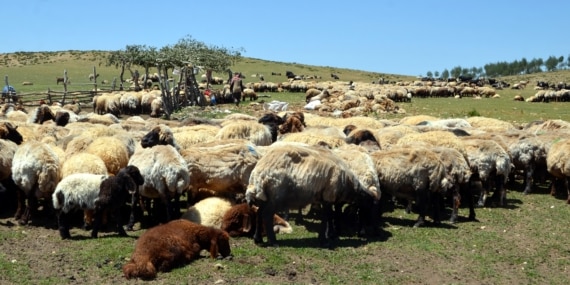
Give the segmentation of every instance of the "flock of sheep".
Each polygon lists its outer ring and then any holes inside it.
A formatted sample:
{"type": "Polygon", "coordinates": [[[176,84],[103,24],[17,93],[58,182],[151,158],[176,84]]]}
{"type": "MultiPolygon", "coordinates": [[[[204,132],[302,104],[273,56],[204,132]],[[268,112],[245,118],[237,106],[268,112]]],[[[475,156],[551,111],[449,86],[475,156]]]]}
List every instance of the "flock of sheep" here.
{"type": "MultiPolygon", "coordinates": [[[[390,94],[400,94],[385,85],[378,90],[344,85],[349,90],[341,93],[335,86],[309,93],[307,88],[307,102],[319,101],[314,109],[322,110],[350,105],[339,118],[324,117],[306,112],[268,112],[261,117],[235,113],[220,119],[189,118],[183,121],[172,121],[134,116],[122,120],[113,115],[113,107],[130,106],[126,93],[116,96],[107,93],[94,99],[94,112],[82,113],[73,106],[39,106],[29,115],[8,105],[0,109],[0,191],[4,200],[14,191],[18,201],[1,201],[5,203],[17,203],[15,218],[22,225],[42,215],[54,214],[61,238],[71,238],[70,229],[81,214],[85,228],[91,228],[91,236],[96,238],[103,224],[113,221],[117,232],[123,236],[138,223],[164,224],[148,230],[138,240],[131,260],[123,269],[126,278],[151,278],[179,263],[185,263],[196,257],[201,249],[208,249],[213,258],[231,256],[227,238],[242,235],[252,236],[255,243],[262,243],[265,235],[269,245],[277,245],[276,233],[290,233],[293,229],[283,217],[291,209],[320,208],[322,220],[318,235],[322,246],[332,248],[340,230],[339,217],[350,217],[360,234],[371,234],[380,223],[383,200],[400,202],[410,212],[415,208],[418,215],[413,226],[425,226],[428,215],[435,225],[443,221],[440,202],[448,198],[452,208],[451,223],[458,219],[460,202],[469,206],[468,219],[476,219],[475,206],[504,205],[508,203],[505,185],[523,177],[527,194],[533,191],[535,181],[551,180],[553,193],[566,186],[570,171],[565,162],[570,158],[570,123],[559,120],[535,122],[522,126],[491,118],[478,117],[445,119],[428,116],[411,116],[398,120],[380,120],[358,115],[354,108],[396,110],[390,94]],[[349,207],[358,209],[355,217],[347,215],[349,207]],[[187,207],[181,209],[181,196],[186,196],[187,207]],[[122,213],[124,208],[130,209],[128,220],[122,213]]],[[[150,110],[159,93],[137,92],[150,110]]]]}

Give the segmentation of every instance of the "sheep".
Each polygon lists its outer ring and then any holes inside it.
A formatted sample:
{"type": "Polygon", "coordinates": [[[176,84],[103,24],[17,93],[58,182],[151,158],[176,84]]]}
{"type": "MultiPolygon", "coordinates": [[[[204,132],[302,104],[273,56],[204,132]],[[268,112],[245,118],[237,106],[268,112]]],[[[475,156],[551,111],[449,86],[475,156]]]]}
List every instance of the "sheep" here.
{"type": "Polygon", "coordinates": [[[11,171],[13,180],[18,187],[18,207],[14,218],[22,225],[27,224],[29,219],[36,215],[39,198],[49,200],[59,181],[60,164],[58,155],[47,145],[36,141],[29,141],[20,145],[14,154],[11,171]],[[24,205],[27,199],[29,204],[24,205]]]}
{"type": "Polygon", "coordinates": [[[102,159],[105,163],[105,165],[109,173],[114,174],[118,173],[119,170],[127,165],[129,161],[129,156],[127,146],[118,138],[110,136],[102,137],[96,138],[86,147],[85,152],[96,155],[102,159]]]}
{"type": "MultiPolygon", "coordinates": [[[[333,204],[342,204],[360,200],[379,200],[378,192],[370,192],[359,182],[358,178],[345,162],[329,150],[322,147],[312,147],[299,144],[284,144],[269,147],[252,171],[245,195],[248,204],[258,206],[258,217],[254,239],[255,243],[263,243],[262,234],[263,225],[267,229],[272,228],[274,213],[289,209],[298,209],[312,203],[322,203],[324,213],[318,238],[323,246],[331,247],[334,236],[332,221],[333,217],[332,210],[333,204]]],[[[274,231],[267,231],[268,244],[272,246],[277,245],[274,231]]]]}
{"type": "Polygon", "coordinates": [[[175,141],[179,146],[182,149],[190,148],[196,144],[214,141],[215,140],[215,136],[220,129],[220,126],[208,125],[197,125],[193,126],[186,126],[172,129],[175,141]]]}
{"type": "MultiPolygon", "coordinates": [[[[439,201],[438,197],[451,186],[444,165],[436,153],[426,148],[418,147],[395,147],[389,150],[378,151],[370,154],[376,168],[382,191],[394,197],[406,199],[408,201],[415,201],[418,209],[418,217],[413,227],[419,227],[424,225],[429,201],[435,202],[439,201]]],[[[439,208],[435,206],[432,218],[436,224],[440,223],[439,212],[439,208]]]]}
{"type": "Polygon", "coordinates": [[[568,188],[568,177],[570,177],[570,168],[567,162],[568,162],[570,146],[570,139],[564,139],[552,144],[548,152],[546,161],[547,163],[547,169],[549,173],[553,176],[553,180],[551,183],[551,195],[555,196],[557,191],[558,185],[561,181],[564,186],[565,190],[567,190],[567,204],[570,204],[570,191],[568,188]]]}
{"type": "Polygon", "coordinates": [[[266,146],[271,144],[274,142],[273,137],[271,131],[269,127],[255,121],[237,121],[224,125],[218,132],[215,136],[216,140],[237,139],[246,139],[250,140],[254,144],[260,146],[266,146]]]}
{"type": "MultiPolygon", "coordinates": [[[[208,197],[198,202],[187,210],[181,217],[195,223],[220,229],[226,231],[230,236],[235,237],[253,234],[255,227],[255,221],[257,213],[257,207],[251,207],[245,203],[235,204],[229,199],[218,197],[208,197]]],[[[287,221],[277,215],[274,215],[274,225],[273,229],[275,233],[292,233],[293,230],[287,221]]]]}
{"type": "Polygon", "coordinates": [[[178,219],[152,228],[148,230],[139,237],[135,245],[135,249],[128,263],[123,266],[123,273],[126,279],[134,278],[151,279],[155,278],[158,271],[166,272],[175,267],[189,262],[199,257],[200,252],[203,248],[209,251],[211,258],[217,258],[219,254],[223,258],[231,256],[231,251],[229,241],[230,237],[227,233],[221,230],[196,224],[186,220],[178,219]]]}
{"type": "Polygon", "coordinates": [[[198,201],[204,198],[212,196],[234,196],[238,194],[243,194],[249,182],[251,172],[257,163],[261,156],[255,146],[245,141],[229,141],[220,145],[212,146],[205,144],[199,144],[192,148],[180,151],[192,179],[189,188],[189,200],[198,201]]]}
{"type": "Polygon", "coordinates": [[[258,96],[257,94],[253,89],[249,88],[245,88],[243,91],[243,96],[242,101],[246,101],[246,98],[249,98],[250,102],[251,101],[257,100],[258,96]]]}
{"type": "Polygon", "coordinates": [[[74,99],[73,98],[72,103],[64,105],[62,108],[72,112],[78,116],[81,111],[81,106],[80,102],[74,99]]]}
{"type": "Polygon", "coordinates": [[[158,97],[151,101],[151,105],[150,110],[151,108],[150,116],[154,118],[156,118],[160,116],[163,112],[162,105],[163,107],[163,100],[161,96],[158,97]]]}
{"type": "Polygon", "coordinates": [[[473,174],[472,181],[481,181],[483,187],[478,203],[479,206],[485,206],[487,196],[492,184],[491,182],[494,178],[495,194],[499,196],[499,205],[505,206],[506,202],[506,191],[504,185],[511,170],[511,159],[507,151],[496,142],[492,140],[464,137],[463,142],[466,152],[469,164],[473,174]]]}
{"type": "Polygon", "coordinates": [[[151,147],[157,145],[170,145],[174,147],[178,150],[181,148],[176,144],[173,132],[169,127],[163,124],[161,124],[151,129],[147,134],[142,137],[141,142],[141,147],[145,148],[151,147]]]}
{"type": "Polygon", "coordinates": [[[304,143],[310,145],[318,145],[321,143],[325,143],[331,147],[335,148],[346,144],[344,136],[335,135],[333,130],[332,135],[326,135],[326,131],[320,130],[313,128],[307,128],[305,131],[296,133],[289,133],[281,137],[279,141],[286,142],[295,142],[304,143]]]}
{"type": "Polygon", "coordinates": [[[98,198],[95,202],[95,208],[93,228],[91,235],[91,237],[96,238],[102,221],[102,215],[108,210],[114,213],[117,230],[120,236],[127,236],[123,226],[121,215],[121,208],[127,201],[129,196],[133,197],[138,187],[139,186],[144,184],[144,179],[141,174],[139,169],[135,166],[129,165],[118,172],[116,176],[109,177],[102,181],[100,186],[98,198]]]}
{"type": "MultiPolygon", "coordinates": [[[[185,161],[181,154],[173,147],[169,145],[157,145],[150,148],[145,148],[137,149],[127,164],[137,166],[145,180],[144,184],[139,188],[138,193],[141,197],[151,199],[160,199],[162,203],[166,206],[166,219],[171,220],[179,214],[179,209],[172,207],[171,199],[175,200],[174,206],[178,206],[179,197],[188,187],[190,183],[190,174],[185,161]]],[[[128,229],[132,229],[134,221],[134,212],[131,210],[131,220],[128,225],[128,229]]]]}
{"type": "Polygon", "coordinates": [[[3,139],[11,141],[18,145],[19,145],[23,142],[23,138],[19,131],[17,130],[18,126],[13,125],[11,122],[7,121],[0,121],[0,139],[3,139]]]}
{"type": "Polygon", "coordinates": [[[92,73],[88,75],[88,77],[89,81],[93,81],[95,79],[99,77],[99,76],[98,72],[96,75],[92,73]]]}
{"type": "Polygon", "coordinates": [[[49,106],[44,104],[34,109],[34,110],[31,114],[28,119],[28,123],[31,123],[42,124],[45,122],[50,120],[55,121],[55,113],[51,110],[49,106]]]}
{"type": "Polygon", "coordinates": [[[304,130],[305,126],[302,120],[299,116],[295,115],[291,115],[286,118],[284,123],[280,125],[278,129],[280,134],[292,133],[296,133],[301,132],[304,130]]]}
{"type": "Polygon", "coordinates": [[[13,185],[12,174],[11,170],[13,158],[17,148],[18,148],[18,145],[10,140],[0,139],[0,192],[4,192],[6,190],[4,186],[13,185]]]}

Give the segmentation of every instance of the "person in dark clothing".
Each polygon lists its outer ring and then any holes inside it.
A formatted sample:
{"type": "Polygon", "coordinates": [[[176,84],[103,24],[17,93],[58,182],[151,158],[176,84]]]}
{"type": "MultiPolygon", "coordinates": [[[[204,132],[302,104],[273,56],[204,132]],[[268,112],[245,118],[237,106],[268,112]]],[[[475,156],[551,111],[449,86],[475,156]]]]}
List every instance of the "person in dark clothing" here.
{"type": "Polygon", "coordinates": [[[233,77],[231,81],[230,88],[234,102],[238,107],[241,100],[242,93],[244,89],[243,82],[238,72],[235,72],[233,77]]]}

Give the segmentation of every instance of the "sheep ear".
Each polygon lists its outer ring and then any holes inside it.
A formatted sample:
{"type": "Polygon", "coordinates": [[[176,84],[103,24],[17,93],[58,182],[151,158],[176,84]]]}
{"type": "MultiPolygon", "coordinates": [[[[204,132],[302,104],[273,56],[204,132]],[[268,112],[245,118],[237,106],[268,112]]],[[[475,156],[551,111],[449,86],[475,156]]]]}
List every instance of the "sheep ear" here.
{"type": "Polygon", "coordinates": [[[250,217],[250,215],[246,213],[247,214],[244,214],[242,221],[242,232],[250,232],[252,223],[250,217]]]}

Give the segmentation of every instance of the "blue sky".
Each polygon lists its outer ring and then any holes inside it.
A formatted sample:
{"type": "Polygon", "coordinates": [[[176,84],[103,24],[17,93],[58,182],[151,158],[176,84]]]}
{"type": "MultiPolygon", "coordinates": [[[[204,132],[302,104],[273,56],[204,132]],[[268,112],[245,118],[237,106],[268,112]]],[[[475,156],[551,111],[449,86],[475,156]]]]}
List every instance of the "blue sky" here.
{"type": "Polygon", "coordinates": [[[3,2],[1,8],[3,26],[0,53],[23,51],[104,50],[122,50],[128,45],[144,45],[159,48],[170,45],[187,36],[210,45],[245,49],[243,56],[267,60],[344,68],[402,75],[424,75],[429,71],[438,72],[458,66],[463,68],[482,67],[486,64],[502,61],[511,62],[515,60],[564,56],[565,61],[570,54],[570,1],[553,0],[533,1],[414,1],[297,1],[246,1],[194,1],[182,0],[160,1],[125,1],[27,0],[3,2]]]}

